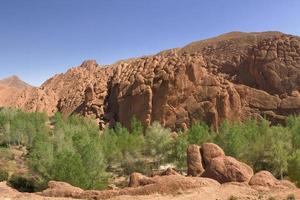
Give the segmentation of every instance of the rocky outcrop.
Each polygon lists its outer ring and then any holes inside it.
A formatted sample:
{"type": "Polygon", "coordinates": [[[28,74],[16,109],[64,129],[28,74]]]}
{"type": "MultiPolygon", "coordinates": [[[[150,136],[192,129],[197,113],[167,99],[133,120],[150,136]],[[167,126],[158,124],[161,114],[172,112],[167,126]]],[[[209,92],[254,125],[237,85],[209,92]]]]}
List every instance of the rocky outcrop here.
{"type": "Polygon", "coordinates": [[[188,169],[187,174],[191,176],[200,176],[210,178],[215,180],[220,183],[233,182],[248,182],[253,175],[253,171],[251,167],[244,163],[239,161],[232,157],[226,156],[224,152],[218,145],[211,143],[205,143],[200,147],[197,145],[189,145],[187,151],[187,163],[188,169]]]}
{"type": "Polygon", "coordinates": [[[250,185],[253,187],[261,189],[263,188],[264,189],[272,187],[282,188],[286,189],[288,188],[292,189],[297,187],[291,182],[287,180],[279,180],[274,177],[270,172],[266,171],[261,171],[259,172],[258,172],[250,179],[249,184],[250,185]]]}
{"type": "Polygon", "coordinates": [[[39,88],[24,89],[21,93],[13,94],[9,106],[14,106],[30,111],[46,111],[49,115],[59,111],[66,115],[77,113],[96,119],[102,129],[107,124],[113,125],[118,121],[129,128],[131,119],[134,115],[146,125],[154,121],[158,121],[162,124],[174,130],[184,130],[194,122],[200,120],[206,122],[216,129],[223,120],[241,121],[249,118],[260,119],[265,117],[273,123],[284,123],[288,114],[300,114],[300,41],[299,37],[276,32],[252,33],[233,32],[210,39],[192,43],[182,48],[168,50],[155,55],[121,61],[109,66],[102,67],[94,61],[87,61],[77,68],[72,68],[64,74],[57,75],[47,81],[39,88]]]}
{"type": "Polygon", "coordinates": [[[213,143],[203,143],[201,147],[201,155],[204,162],[204,165],[205,167],[209,165],[212,159],[217,157],[221,157],[225,156],[223,149],[222,149],[217,145],[213,143]]]}
{"type": "Polygon", "coordinates": [[[257,173],[251,178],[250,182],[249,180],[249,185],[264,186],[275,186],[278,182],[278,181],[270,172],[266,171],[261,171],[257,173]]]}
{"type": "Polygon", "coordinates": [[[201,176],[201,175],[204,171],[204,169],[202,165],[202,158],[200,154],[200,147],[197,145],[189,145],[187,151],[187,163],[188,169],[187,174],[190,176],[201,176]]]}
{"type": "Polygon", "coordinates": [[[221,156],[212,159],[205,169],[205,171],[202,176],[205,177],[211,178],[221,183],[232,182],[249,182],[250,178],[253,176],[253,172],[252,168],[244,163],[240,162],[234,158],[229,156],[221,156]]]}

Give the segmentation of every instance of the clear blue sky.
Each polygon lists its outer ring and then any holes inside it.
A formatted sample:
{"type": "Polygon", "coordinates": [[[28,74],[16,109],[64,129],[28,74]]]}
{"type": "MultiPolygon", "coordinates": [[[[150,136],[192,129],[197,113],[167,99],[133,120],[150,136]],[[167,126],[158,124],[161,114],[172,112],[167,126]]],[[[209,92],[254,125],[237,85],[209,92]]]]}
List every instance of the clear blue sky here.
{"type": "Polygon", "coordinates": [[[232,31],[261,31],[276,30],[300,36],[300,0],[294,0],[0,0],[0,78],[14,74],[33,85],[39,85],[54,74],[63,72],[73,66],[78,66],[84,59],[96,59],[98,63],[107,64],[112,63],[120,59],[156,53],[161,50],[182,46],[193,41],[210,37],[232,31]]]}

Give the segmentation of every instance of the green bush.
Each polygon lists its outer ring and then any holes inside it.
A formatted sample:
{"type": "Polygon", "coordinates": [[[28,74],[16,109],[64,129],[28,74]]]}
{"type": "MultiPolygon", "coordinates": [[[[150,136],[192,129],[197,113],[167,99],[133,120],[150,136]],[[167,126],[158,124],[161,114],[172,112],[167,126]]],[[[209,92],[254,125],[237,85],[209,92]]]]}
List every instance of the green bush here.
{"type": "Polygon", "coordinates": [[[114,129],[106,129],[103,134],[101,138],[101,145],[103,149],[104,156],[109,166],[118,165],[122,167],[124,173],[127,174],[133,171],[137,171],[144,167],[137,166],[136,163],[143,163],[144,158],[142,154],[144,145],[144,135],[138,131],[131,134],[126,128],[121,126],[118,122],[114,129]]]}
{"type": "Polygon", "coordinates": [[[293,149],[300,149],[300,116],[289,116],[288,120],[287,121],[287,127],[291,134],[292,138],[292,143],[293,149]]]}
{"type": "Polygon", "coordinates": [[[296,199],[294,194],[291,194],[287,196],[287,200],[295,200],[296,199]]]}
{"type": "Polygon", "coordinates": [[[4,181],[8,180],[9,174],[8,172],[2,169],[0,169],[0,182],[3,181],[4,181]]]}
{"type": "Polygon", "coordinates": [[[13,174],[8,180],[8,185],[16,189],[21,192],[27,192],[31,193],[34,192],[39,191],[40,187],[40,186],[34,179],[24,175],[13,174]]]}
{"type": "Polygon", "coordinates": [[[187,168],[187,164],[186,159],[187,161],[187,156],[186,152],[188,145],[188,139],[187,141],[188,136],[187,133],[185,133],[179,132],[176,139],[173,140],[172,147],[172,151],[170,156],[169,159],[170,162],[175,164],[177,168],[183,171],[184,170],[187,168]]]}
{"type": "Polygon", "coordinates": [[[173,139],[171,135],[171,131],[161,126],[158,122],[154,122],[153,124],[148,127],[147,128],[145,132],[145,144],[144,148],[145,156],[150,157],[153,161],[155,165],[156,168],[159,168],[160,165],[166,164],[167,160],[167,159],[171,153],[171,150],[173,139]]]}
{"type": "Polygon", "coordinates": [[[295,182],[298,187],[300,187],[300,156],[300,150],[295,151],[293,154],[290,158],[288,162],[288,176],[295,182]]]}
{"type": "Polygon", "coordinates": [[[85,118],[77,116],[72,116],[66,119],[63,119],[60,114],[56,114],[53,120],[55,127],[54,131],[50,133],[46,132],[37,132],[34,138],[33,136],[32,147],[29,152],[28,159],[29,166],[33,171],[38,173],[46,180],[55,180],[64,181],[85,189],[100,189],[107,186],[107,175],[105,171],[106,165],[100,141],[99,130],[97,124],[85,118]]]}
{"type": "Polygon", "coordinates": [[[66,152],[61,152],[57,154],[54,160],[54,164],[51,170],[51,178],[58,181],[62,181],[67,182],[75,186],[79,186],[83,188],[87,188],[88,186],[88,177],[86,176],[84,167],[81,159],[79,155],[77,154],[65,151],[66,152]]]}
{"type": "Polygon", "coordinates": [[[189,144],[196,144],[201,145],[201,144],[209,141],[212,139],[212,135],[209,128],[206,124],[196,122],[198,123],[193,124],[187,132],[188,134],[188,140],[189,144]]]}
{"type": "Polygon", "coordinates": [[[4,147],[0,147],[0,158],[4,160],[13,160],[15,157],[11,150],[8,148],[4,147]]]}
{"type": "Polygon", "coordinates": [[[235,196],[231,195],[228,199],[229,200],[237,200],[239,199],[235,196]]]}

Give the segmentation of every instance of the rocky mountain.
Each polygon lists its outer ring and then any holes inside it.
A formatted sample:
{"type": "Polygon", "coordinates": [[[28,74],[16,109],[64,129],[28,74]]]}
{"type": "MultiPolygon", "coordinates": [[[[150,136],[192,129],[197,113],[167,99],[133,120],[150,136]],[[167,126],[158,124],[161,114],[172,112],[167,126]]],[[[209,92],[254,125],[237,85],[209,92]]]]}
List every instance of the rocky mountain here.
{"type": "Polygon", "coordinates": [[[20,78],[16,76],[13,76],[0,80],[0,106],[8,106],[13,105],[12,102],[14,103],[15,101],[15,97],[18,96],[19,93],[26,89],[33,88],[30,85],[19,79],[20,78]],[[12,99],[13,97],[13,101],[12,99]]]}
{"type": "Polygon", "coordinates": [[[240,121],[250,118],[260,119],[265,117],[273,123],[283,123],[289,114],[300,114],[300,37],[277,32],[250,33],[232,32],[217,37],[192,43],[182,48],[166,50],[155,55],[120,61],[108,66],[100,66],[94,61],[85,61],[81,66],[71,69],[48,80],[39,88],[26,87],[22,92],[13,94],[9,105],[21,108],[28,111],[45,111],[50,115],[58,111],[66,115],[77,113],[96,119],[101,128],[108,124],[112,125],[117,121],[129,127],[131,117],[135,116],[146,125],[154,121],[159,121],[164,125],[173,129],[185,129],[195,121],[202,120],[215,127],[225,119],[240,121]]]}
{"type": "Polygon", "coordinates": [[[15,76],[11,76],[4,79],[0,80],[0,84],[3,85],[7,86],[8,87],[22,89],[30,87],[33,87],[23,81],[18,77],[14,75],[15,76]]]}

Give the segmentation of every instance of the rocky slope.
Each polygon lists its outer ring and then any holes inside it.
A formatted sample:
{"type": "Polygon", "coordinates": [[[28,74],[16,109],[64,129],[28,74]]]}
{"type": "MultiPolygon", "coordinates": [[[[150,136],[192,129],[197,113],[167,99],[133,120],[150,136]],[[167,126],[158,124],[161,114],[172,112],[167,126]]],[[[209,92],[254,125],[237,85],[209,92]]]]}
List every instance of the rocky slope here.
{"type": "Polygon", "coordinates": [[[78,113],[95,118],[102,128],[108,123],[112,125],[118,120],[128,127],[130,120],[134,115],[146,125],[154,121],[159,121],[164,125],[174,129],[186,129],[193,121],[202,120],[215,127],[225,119],[240,121],[249,118],[260,119],[264,116],[274,123],[283,123],[287,115],[300,113],[300,37],[276,32],[250,33],[233,32],[210,39],[192,43],[182,48],[167,50],[155,55],[121,61],[109,66],[101,67],[94,61],[87,61],[77,68],[72,68],[64,74],[57,75],[47,81],[39,88],[26,88],[11,101],[10,105],[30,111],[44,111],[50,114],[59,111],[66,115],[78,113]]]}

